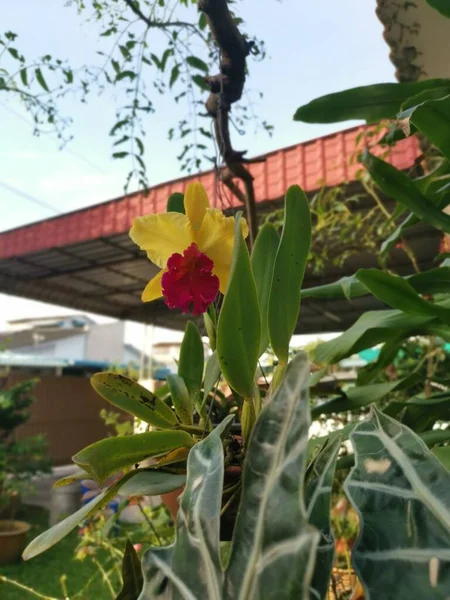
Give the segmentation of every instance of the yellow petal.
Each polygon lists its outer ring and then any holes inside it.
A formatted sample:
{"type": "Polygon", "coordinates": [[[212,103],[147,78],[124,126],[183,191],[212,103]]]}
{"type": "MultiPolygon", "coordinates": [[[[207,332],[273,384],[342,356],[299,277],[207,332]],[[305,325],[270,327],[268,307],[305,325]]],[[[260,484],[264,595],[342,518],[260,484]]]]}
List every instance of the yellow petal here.
{"type": "Polygon", "coordinates": [[[198,232],[200,228],[207,209],[209,208],[209,201],[205,190],[201,183],[195,182],[187,186],[184,198],[184,205],[186,214],[191,223],[194,232],[198,232]]]}
{"type": "Polygon", "coordinates": [[[163,274],[168,270],[163,268],[157,275],[152,278],[146,286],[143,292],[141,297],[143,302],[149,302],[161,297],[163,295],[162,291],[161,282],[163,274]]]}
{"type": "Polygon", "coordinates": [[[183,214],[174,212],[168,213],[152,214],[134,219],[133,225],[130,231],[130,237],[141,249],[146,251],[149,259],[156,265],[161,268],[165,268],[168,258],[175,253],[182,253],[193,241],[189,220],[187,216],[183,214]]]}
{"type": "MultiPolygon", "coordinates": [[[[214,265],[213,272],[219,277],[220,285],[220,292],[225,293],[228,281],[231,264],[232,254],[234,242],[234,231],[235,221],[234,217],[226,217],[217,209],[208,209],[205,214],[200,230],[197,235],[197,242],[199,249],[203,252],[213,261],[214,265]]],[[[241,219],[242,231],[245,238],[248,234],[248,228],[245,219],[241,219]]]]}

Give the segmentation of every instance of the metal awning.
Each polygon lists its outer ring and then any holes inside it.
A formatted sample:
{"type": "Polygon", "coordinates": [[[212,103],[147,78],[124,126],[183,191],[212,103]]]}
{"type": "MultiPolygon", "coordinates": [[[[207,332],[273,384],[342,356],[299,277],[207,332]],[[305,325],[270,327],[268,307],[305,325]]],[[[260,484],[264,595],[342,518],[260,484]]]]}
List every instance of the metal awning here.
{"type": "MultiPolygon", "coordinates": [[[[175,191],[183,192],[190,181],[198,180],[203,183],[213,204],[231,212],[240,207],[239,203],[216,179],[214,171],[192,177],[187,177],[151,188],[148,194],[137,193],[12,230],[0,234],[0,292],[127,320],[150,323],[171,328],[183,328],[186,316],[167,309],[162,300],[144,305],[139,298],[147,281],[156,273],[156,269],[127,236],[134,216],[164,211],[168,196],[175,191]]],[[[288,186],[297,183],[308,193],[312,193],[324,185],[331,186],[348,182],[354,192],[358,187],[355,174],[361,166],[353,160],[357,137],[365,127],[357,127],[267,154],[262,162],[250,164],[251,171],[255,178],[255,192],[259,212],[281,206],[284,193],[288,186]]],[[[381,305],[374,299],[362,297],[350,303],[346,300],[330,301],[304,300],[298,333],[313,333],[344,330],[363,312],[381,305]]],[[[430,268],[439,246],[440,233],[430,228],[419,225],[410,241],[421,268],[430,268]]],[[[305,280],[305,288],[331,282],[362,267],[377,266],[375,257],[368,254],[350,258],[343,270],[328,266],[319,278],[308,271],[305,280]]],[[[409,169],[421,153],[414,137],[398,142],[388,160],[401,170],[409,169]]],[[[394,251],[392,266],[399,274],[411,273],[410,262],[402,251],[394,251]]]]}

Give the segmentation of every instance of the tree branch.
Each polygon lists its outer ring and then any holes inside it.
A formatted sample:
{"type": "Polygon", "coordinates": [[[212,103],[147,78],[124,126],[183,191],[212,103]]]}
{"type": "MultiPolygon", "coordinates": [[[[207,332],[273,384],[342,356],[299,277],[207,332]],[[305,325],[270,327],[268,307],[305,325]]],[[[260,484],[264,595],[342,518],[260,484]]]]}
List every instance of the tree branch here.
{"type": "Polygon", "coordinates": [[[229,128],[229,115],[232,104],[241,98],[245,84],[246,72],[246,59],[252,47],[252,43],[248,42],[240,32],[230,11],[226,0],[198,0],[198,8],[205,15],[213,37],[220,51],[220,74],[204,78],[211,92],[206,102],[206,110],[214,122],[214,129],[219,151],[226,166],[227,170],[222,179],[227,186],[245,206],[249,230],[250,244],[253,245],[257,232],[256,208],[253,181],[253,177],[248,169],[243,165],[245,152],[233,150],[229,128]],[[243,182],[245,193],[231,180],[236,177],[243,182]]]}
{"type": "Polygon", "coordinates": [[[199,31],[196,25],[192,23],[180,21],[169,21],[163,22],[153,21],[148,17],[146,17],[139,7],[135,0],[124,0],[125,4],[131,9],[133,13],[137,16],[150,28],[162,28],[162,29],[171,27],[190,28],[199,31]]]}

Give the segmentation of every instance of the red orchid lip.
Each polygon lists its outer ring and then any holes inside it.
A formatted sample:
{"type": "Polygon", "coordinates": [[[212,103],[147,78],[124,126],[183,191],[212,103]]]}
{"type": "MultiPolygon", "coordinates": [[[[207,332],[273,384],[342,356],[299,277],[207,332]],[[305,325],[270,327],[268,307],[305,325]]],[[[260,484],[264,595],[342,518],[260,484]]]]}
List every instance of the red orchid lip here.
{"type": "Polygon", "coordinates": [[[192,243],[182,254],[175,253],[167,260],[167,270],[162,277],[162,289],[166,304],[170,309],[180,308],[184,314],[190,312],[195,315],[202,314],[215,299],[219,290],[219,278],[212,273],[214,262],[205,254],[201,252],[196,244],[192,243]]]}

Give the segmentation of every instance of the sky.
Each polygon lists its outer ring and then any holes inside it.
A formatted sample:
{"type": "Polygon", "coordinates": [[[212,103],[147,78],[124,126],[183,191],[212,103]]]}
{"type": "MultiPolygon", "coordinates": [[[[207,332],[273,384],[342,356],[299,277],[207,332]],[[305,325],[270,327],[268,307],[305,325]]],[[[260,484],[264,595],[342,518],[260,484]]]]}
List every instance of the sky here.
{"type": "MultiPolygon", "coordinates": [[[[394,81],[394,68],[388,58],[389,50],[382,37],[382,27],[375,14],[376,0],[314,0],[242,0],[238,5],[240,14],[247,23],[246,29],[265,41],[269,57],[262,63],[251,62],[246,89],[265,94],[255,105],[255,111],[274,126],[273,137],[251,128],[244,138],[233,132],[236,149],[247,149],[250,157],[346,128],[354,124],[313,125],[293,122],[292,117],[297,107],[321,95],[350,87],[385,81],[394,81]]],[[[55,135],[34,136],[30,118],[17,100],[0,93],[0,232],[9,229],[121,196],[130,164],[111,159],[111,138],[107,135],[114,122],[118,99],[114,90],[81,104],[76,98],[68,97],[62,105],[63,112],[74,119],[69,131],[73,139],[62,149],[55,135]]],[[[22,0],[0,4],[0,21],[2,28],[20,34],[15,44],[29,59],[47,53],[70,60],[74,66],[92,62],[102,43],[108,50],[109,38],[98,39],[98,25],[77,14],[74,5],[63,0],[22,0]]],[[[157,112],[146,119],[146,164],[151,185],[182,176],[177,158],[181,145],[168,140],[167,130],[185,114],[168,96],[155,98],[157,112]]],[[[67,312],[67,310],[0,294],[0,329],[11,319],[67,312]]],[[[139,345],[142,334],[141,326],[131,324],[127,329],[127,341],[139,345]]],[[[155,340],[175,337],[158,331],[155,340]]],[[[161,42],[154,40],[156,53],[161,42]]]]}

